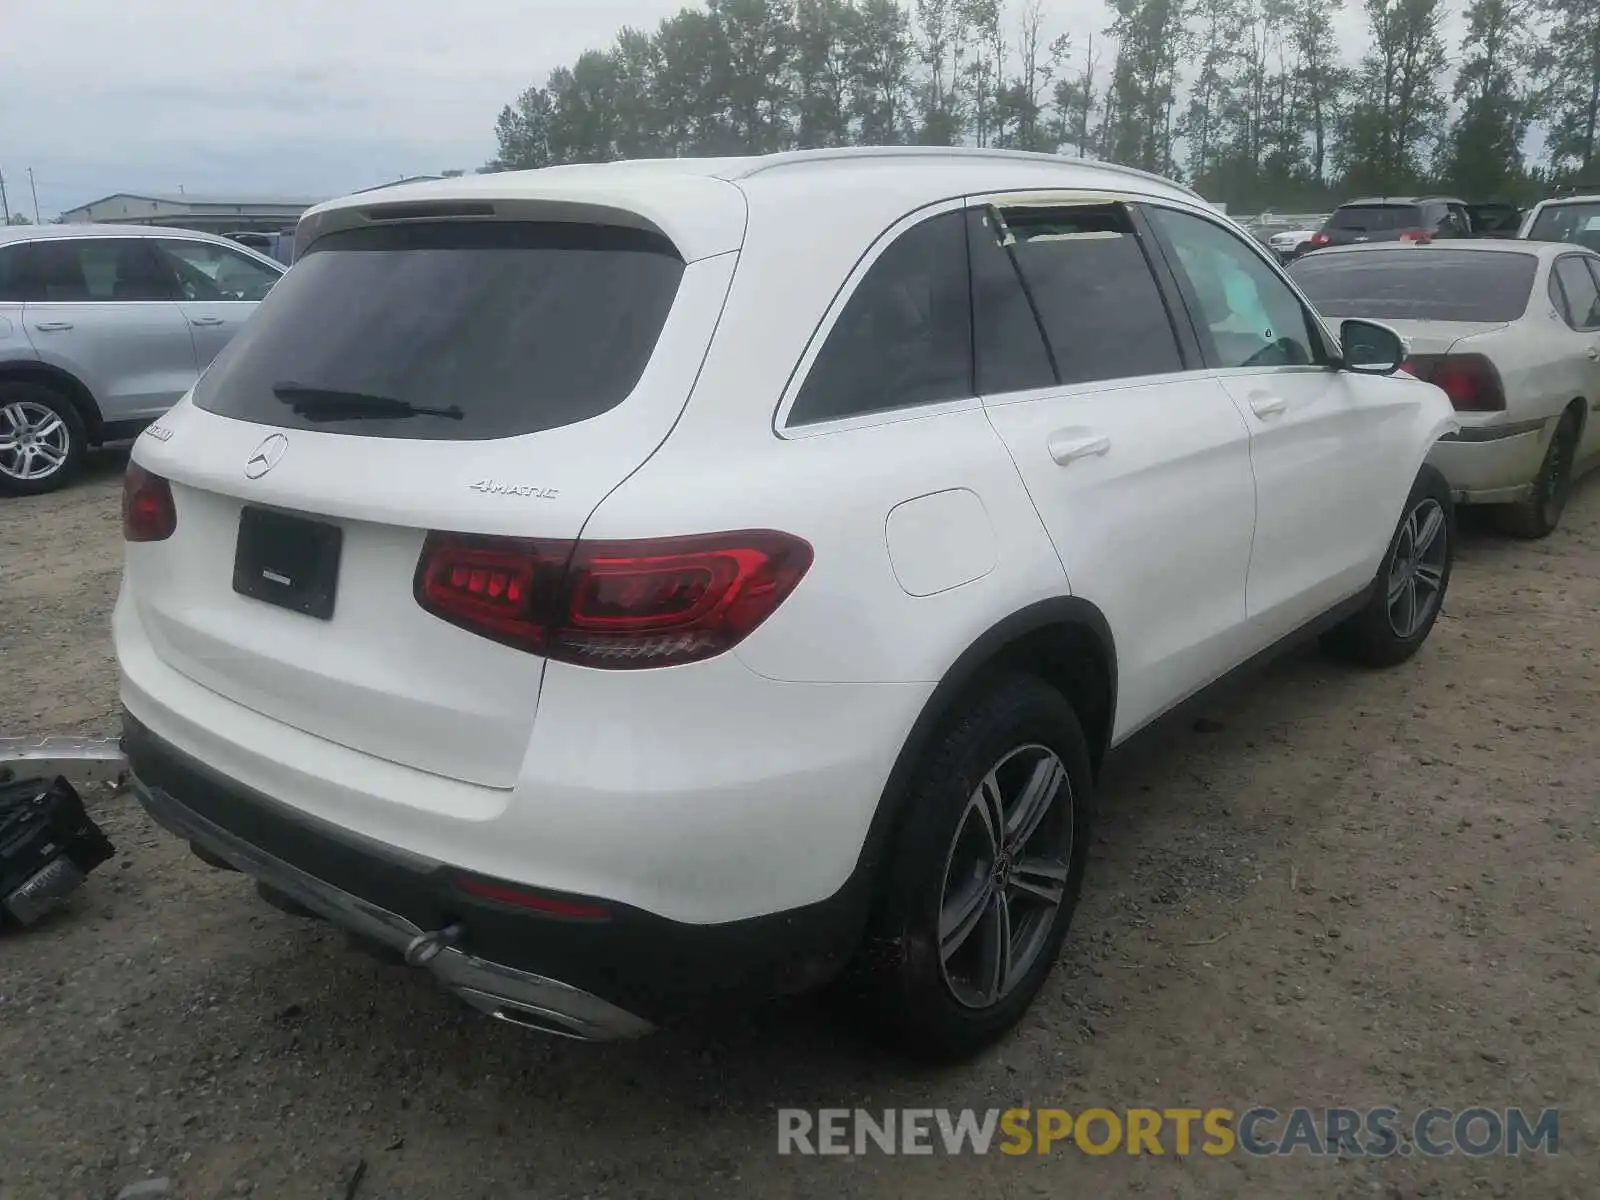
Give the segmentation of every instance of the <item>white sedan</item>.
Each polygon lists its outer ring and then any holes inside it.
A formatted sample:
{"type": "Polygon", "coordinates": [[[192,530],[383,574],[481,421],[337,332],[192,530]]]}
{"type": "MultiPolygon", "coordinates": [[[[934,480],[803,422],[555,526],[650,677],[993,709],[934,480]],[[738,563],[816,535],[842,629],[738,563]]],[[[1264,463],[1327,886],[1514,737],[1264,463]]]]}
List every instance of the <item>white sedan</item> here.
{"type": "Polygon", "coordinates": [[[1444,472],[1459,502],[1503,505],[1508,529],[1530,539],[1547,536],[1557,525],[1575,479],[1600,458],[1600,258],[1582,245],[1500,240],[1453,240],[1437,243],[1384,243],[1325,249],[1295,262],[1289,272],[1323,316],[1382,320],[1407,339],[1407,370],[1445,390],[1458,412],[1463,428],[1441,440],[1429,459],[1444,472]]]}

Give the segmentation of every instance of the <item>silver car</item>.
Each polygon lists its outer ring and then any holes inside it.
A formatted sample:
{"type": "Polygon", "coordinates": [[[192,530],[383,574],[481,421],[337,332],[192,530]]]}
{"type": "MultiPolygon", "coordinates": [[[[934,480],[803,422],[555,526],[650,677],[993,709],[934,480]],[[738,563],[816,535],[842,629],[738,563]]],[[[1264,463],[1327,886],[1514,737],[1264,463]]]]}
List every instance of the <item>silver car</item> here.
{"type": "Polygon", "coordinates": [[[71,479],[87,447],[134,436],[179,399],[239,329],[284,271],[283,265],[226,240],[201,233],[134,226],[62,225],[0,227],[0,494],[27,495],[49,492],[71,479]]]}

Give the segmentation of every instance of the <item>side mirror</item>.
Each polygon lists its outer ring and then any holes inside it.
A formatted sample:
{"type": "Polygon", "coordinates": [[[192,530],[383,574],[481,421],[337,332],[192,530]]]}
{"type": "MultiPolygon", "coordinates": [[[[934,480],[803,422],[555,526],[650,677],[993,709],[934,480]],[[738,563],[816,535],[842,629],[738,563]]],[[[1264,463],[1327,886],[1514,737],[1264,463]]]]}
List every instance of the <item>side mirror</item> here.
{"type": "Polygon", "coordinates": [[[1407,353],[1405,344],[1399,335],[1387,326],[1363,320],[1352,319],[1343,321],[1340,328],[1341,364],[1343,369],[1356,373],[1376,375],[1391,375],[1402,366],[1407,353]]]}

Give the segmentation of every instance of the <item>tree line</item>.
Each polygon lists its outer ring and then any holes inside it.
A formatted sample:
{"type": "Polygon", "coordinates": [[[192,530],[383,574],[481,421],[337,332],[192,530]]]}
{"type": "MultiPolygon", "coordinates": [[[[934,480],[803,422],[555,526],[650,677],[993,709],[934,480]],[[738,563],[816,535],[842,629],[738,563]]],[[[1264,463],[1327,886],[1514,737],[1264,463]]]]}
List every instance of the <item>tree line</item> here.
{"type": "Polygon", "coordinates": [[[1360,57],[1348,59],[1333,34],[1339,0],[1108,0],[1104,31],[1080,38],[1051,36],[1045,0],[709,0],[663,20],[653,33],[624,27],[609,48],[589,50],[504,107],[496,123],[498,154],[486,171],[627,158],[741,154],[858,144],[977,145],[1037,150],[1109,160],[1179,178],[1237,211],[1320,209],[1349,194],[1443,188],[1476,199],[1526,199],[1554,183],[1593,177],[1600,127],[1600,0],[1467,0],[1459,42],[1446,44],[1446,0],[1360,0],[1368,37],[1360,57]]]}

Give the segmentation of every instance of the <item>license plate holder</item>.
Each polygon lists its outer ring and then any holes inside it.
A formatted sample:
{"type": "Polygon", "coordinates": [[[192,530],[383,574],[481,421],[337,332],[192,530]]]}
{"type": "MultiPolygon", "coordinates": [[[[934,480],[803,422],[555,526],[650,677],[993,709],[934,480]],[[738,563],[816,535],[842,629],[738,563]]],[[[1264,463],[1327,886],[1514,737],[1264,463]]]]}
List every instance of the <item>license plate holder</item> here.
{"type": "Polygon", "coordinates": [[[342,544],[342,529],[338,526],[268,509],[245,507],[240,514],[232,585],[235,593],[322,620],[330,620],[334,612],[342,544]]]}

